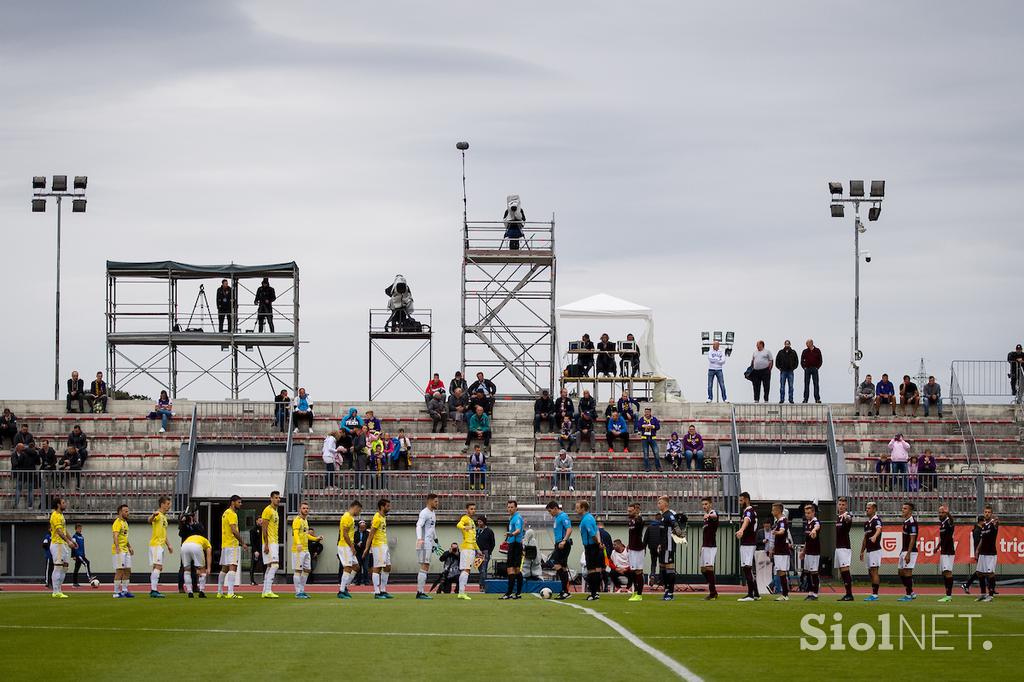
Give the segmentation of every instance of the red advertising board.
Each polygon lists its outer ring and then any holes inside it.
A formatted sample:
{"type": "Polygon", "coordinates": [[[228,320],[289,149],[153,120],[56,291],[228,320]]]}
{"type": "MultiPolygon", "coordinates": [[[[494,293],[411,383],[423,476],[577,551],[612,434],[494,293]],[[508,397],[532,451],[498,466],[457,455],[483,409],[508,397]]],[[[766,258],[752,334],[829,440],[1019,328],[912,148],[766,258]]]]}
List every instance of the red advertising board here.
{"type": "MultiPolygon", "coordinates": [[[[1024,526],[1015,526],[1001,525],[997,536],[998,564],[1024,564],[1024,526]]],[[[920,534],[917,541],[917,564],[937,564],[939,560],[938,525],[920,525],[920,534]]],[[[902,543],[902,527],[898,525],[884,525],[881,541],[884,562],[897,563],[902,543]]],[[[954,537],[956,552],[956,564],[973,563],[972,525],[963,524],[956,527],[954,537]]]]}

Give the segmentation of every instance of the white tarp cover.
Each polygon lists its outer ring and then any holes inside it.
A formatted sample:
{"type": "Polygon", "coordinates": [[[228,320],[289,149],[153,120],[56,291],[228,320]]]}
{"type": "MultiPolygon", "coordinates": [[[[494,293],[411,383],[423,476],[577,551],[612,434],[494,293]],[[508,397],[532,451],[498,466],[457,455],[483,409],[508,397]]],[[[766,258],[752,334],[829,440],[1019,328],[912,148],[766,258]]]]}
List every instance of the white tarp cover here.
{"type": "MultiPolygon", "coordinates": [[[[577,301],[560,306],[556,310],[559,322],[564,319],[615,319],[626,320],[635,319],[644,321],[644,329],[636,337],[641,356],[640,361],[641,370],[650,372],[658,376],[665,376],[657,357],[654,342],[654,322],[652,309],[605,293],[600,293],[577,301]]],[[[592,341],[596,344],[599,340],[600,332],[591,334],[592,341]]],[[[624,339],[611,339],[615,341],[624,339]]]]}
{"type": "Polygon", "coordinates": [[[834,496],[826,453],[813,453],[745,452],[741,449],[739,460],[740,486],[742,490],[749,492],[752,500],[772,502],[794,502],[807,500],[832,501],[834,496]]]}
{"type": "Polygon", "coordinates": [[[200,450],[196,453],[195,472],[192,485],[192,496],[196,498],[227,498],[238,493],[243,499],[268,497],[272,490],[284,490],[286,468],[286,455],[282,447],[282,451],[247,451],[243,452],[207,451],[200,450]]]}

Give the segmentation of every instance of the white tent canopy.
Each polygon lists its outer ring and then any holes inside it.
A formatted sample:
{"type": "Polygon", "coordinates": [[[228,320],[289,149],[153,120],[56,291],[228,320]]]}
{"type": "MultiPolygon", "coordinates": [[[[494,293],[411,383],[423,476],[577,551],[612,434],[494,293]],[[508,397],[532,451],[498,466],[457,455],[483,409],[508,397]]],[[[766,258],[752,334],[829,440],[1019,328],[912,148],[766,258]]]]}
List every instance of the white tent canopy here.
{"type": "MultiPolygon", "coordinates": [[[[600,293],[577,301],[560,306],[556,310],[559,322],[565,319],[596,319],[643,320],[645,325],[637,340],[641,356],[640,361],[641,369],[659,376],[665,376],[657,357],[654,344],[654,322],[652,309],[605,293],[600,293]]],[[[598,334],[591,334],[596,344],[598,334]]]]}

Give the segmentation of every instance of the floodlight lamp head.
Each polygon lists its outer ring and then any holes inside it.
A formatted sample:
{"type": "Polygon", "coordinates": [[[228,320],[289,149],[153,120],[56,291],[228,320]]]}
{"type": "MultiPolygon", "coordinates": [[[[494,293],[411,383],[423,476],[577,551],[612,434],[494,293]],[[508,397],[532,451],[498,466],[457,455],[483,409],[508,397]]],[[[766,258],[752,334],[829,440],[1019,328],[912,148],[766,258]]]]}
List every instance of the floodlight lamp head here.
{"type": "Polygon", "coordinates": [[[849,183],[849,195],[852,197],[863,197],[865,193],[864,182],[863,180],[850,180],[849,183]]]}
{"type": "Polygon", "coordinates": [[[725,334],[725,342],[727,345],[731,345],[734,343],[735,333],[731,331],[727,331],[725,334]]]}
{"type": "Polygon", "coordinates": [[[874,198],[883,198],[885,194],[885,180],[872,180],[870,184],[870,196],[874,198]]]}
{"type": "Polygon", "coordinates": [[[33,176],[32,181],[32,188],[35,190],[40,190],[45,189],[46,185],[46,180],[45,176],[33,176]]]}
{"type": "Polygon", "coordinates": [[[469,143],[466,141],[459,141],[456,145],[457,150],[464,151],[468,150],[469,148],[469,143]]]}
{"type": "Polygon", "coordinates": [[[881,206],[877,205],[873,206],[869,209],[868,216],[869,221],[877,221],[880,216],[881,206]]]}
{"type": "Polygon", "coordinates": [[[32,199],[31,205],[32,209],[32,212],[46,212],[46,200],[41,198],[37,199],[32,199]]]}
{"type": "Polygon", "coordinates": [[[87,176],[75,176],[73,183],[73,190],[81,190],[83,191],[87,189],[88,180],[87,176]]]}
{"type": "Polygon", "coordinates": [[[836,218],[843,218],[845,215],[845,208],[843,204],[830,204],[831,217],[836,218]]]}
{"type": "Polygon", "coordinates": [[[55,175],[52,177],[51,188],[52,192],[67,192],[67,175],[55,175]]]}
{"type": "Polygon", "coordinates": [[[843,192],[843,186],[841,182],[833,181],[828,182],[830,194],[834,196],[837,195],[841,195],[843,192]]]}
{"type": "Polygon", "coordinates": [[[72,202],[72,213],[85,213],[87,200],[84,198],[75,198],[72,202]]]}

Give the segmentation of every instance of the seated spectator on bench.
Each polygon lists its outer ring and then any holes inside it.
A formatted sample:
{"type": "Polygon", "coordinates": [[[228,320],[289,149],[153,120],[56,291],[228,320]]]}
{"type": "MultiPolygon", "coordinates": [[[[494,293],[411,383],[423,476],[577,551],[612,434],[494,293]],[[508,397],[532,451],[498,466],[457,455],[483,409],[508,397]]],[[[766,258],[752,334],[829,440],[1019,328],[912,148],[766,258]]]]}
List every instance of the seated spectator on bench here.
{"type": "MultiPolygon", "coordinates": [[[[35,488],[37,487],[38,475],[36,470],[39,465],[39,456],[36,450],[19,441],[14,447],[11,454],[11,469],[15,482],[14,509],[19,507],[23,488],[26,490],[26,509],[35,508],[35,488]]],[[[40,499],[40,508],[42,508],[43,499],[40,499]]]]}
{"type": "Polygon", "coordinates": [[[34,436],[30,433],[28,423],[22,423],[19,431],[14,438],[14,445],[23,444],[29,448],[34,448],[34,436]]]}
{"type": "Polygon", "coordinates": [[[469,480],[470,490],[485,490],[486,474],[487,469],[486,462],[486,457],[479,444],[476,444],[473,451],[469,457],[467,470],[469,474],[469,480]]]}
{"type": "Polygon", "coordinates": [[[352,435],[359,431],[365,423],[355,407],[350,407],[345,416],[339,423],[340,429],[348,434],[352,435]]]}
{"type": "Polygon", "coordinates": [[[916,417],[918,408],[921,401],[921,395],[917,385],[911,379],[909,375],[904,375],[903,380],[899,388],[900,402],[903,408],[903,416],[907,416],[908,405],[911,409],[911,416],[916,417]]]}
{"type": "Polygon", "coordinates": [[[364,418],[364,424],[368,427],[370,431],[374,431],[378,432],[382,431],[382,427],[381,420],[376,417],[373,410],[366,410],[364,418]]]}
{"type": "Polygon", "coordinates": [[[448,396],[454,394],[457,389],[461,389],[464,394],[468,394],[469,386],[461,371],[456,371],[452,380],[450,381],[449,385],[448,396]]]}
{"type": "Polygon", "coordinates": [[[628,333],[625,341],[633,342],[637,350],[632,352],[624,352],[620,353],[620,370],[621,376],[637,376],[639,372],[640,360],[640,353],[633,334],[628,333]]]}
{"type": "Polygon", "coordinates": [[[563,418],[567,416],[573,421],[575,418],[575,414],[573,400],[569,398],[567,389],[563,388],[560,392],[560,397],[554,402],[555,410],[555,415],[558,423],[561,423],[563,418]]]}
{"type": "Polygon", "coordinates": [[[67,441],[67,448],[75,450],[75,454],[82,467],[88,456],[88,441],[87,437],[82,430],[80,425],[76,424],[69,435],[67,441]]]}
{"type": "Polygon", "coordinates": [[[469,401],[469,411],[471,416],[475,411],[478,406],[483,408],[485,412],[488,412],[491,404],[483,389],[479,389],[471,394],[469,401]]]}
{"type": "Polygon", "coordinates": [[[165,433],[169,422],[173,415],[173,406],[166,390],[161,390],[158,400],[154,407],[154,410],[147,415],[148,419],[161,419],[161,427],[158,432],[165,433]]]}
{"type": "Polygon", "coordinates": [[[469,400],[461,387],[457,387],[448,397],[447,403],[448,415],[449,419],[455,423],[457,429],[462,425],[466,423],[467,413],[469,410],[469,400]]]}
{"type": "Polygon", "coordinates": [[[488,402],[486,413],[491,414],[496,396],[496,385],[490,380],[485,378],[483,372],[476,373],[476,381],[470,385],[469,390],[471,394],[475,394],[479,391],[482,391],[488,402]]]}
{"type": "Polygon", "coordinates": [[[651,458],[657,471],[661,472],[661,463],[657,437],[657,433],[660,428],[660,421],[652,415],[652,408],[645,408],[643,416],[636,421],[636,433],[640,436],[642,447],[642,452],[645,471],[649,472],[651,463],[649,457],[651,458]]]}
{"type": "Polygon", "coordinates": [[[677,432],[672,432],[666,446],[666,453],[665,460],[674,470],[678,471],[683,461],[683,442],[679,437],[677,432]]]}
{"type": "Polygon", "coordinates": [[[108,396],[107,389],[107,385],[103,378],[102,372],[97,372],[95,379],[91,383],[88,391],[85,396],[89,403],[91,411],[99,413],[106,413],[108,396]],[[99,409],[96,408],[98,403],[99,409]]]}
{"type": "Polygon", "coordinates": [[[396,468],[403,471],[411,469],[411,440],[407,437],[404,429],[399,429],[398,435],[398,439],[399,454],[396,468]]]}
{"type": "Polygon", "coordinates": [[[577,415],[581,415],[585,412],[589,412],[592,419],[596,419],[597,414],[596,409],[596,400],[591,395],[590,390],[584,389],[578,403],[577,408],[578,408],[577,415]]]}
{"type": "Polygon", "coordinates": [[[896,411],[897,405],[895,388],[889,379],[887,373],[883,373],[876,387],[876,395],[874,403],[876,416],[880,416],[880,405],[885,402],[891,406],[892,416],[896,416],[896,411]]]}
{"type": "Polygon", "coordinates": [[[640,410],[640,405],[638,401],[629,395],[628,391],[623,390],[621,397],[618,400],[616,406],[619,414],[631,424],[636,422],[637,414],[640,410]]]}
{"type": "Polygon", "coordinates": [[[613,410],[607,422],[607,433],[608,453],[614,452],[614,440],[621,439],[624,446],[624,452],[629,453],[629,430],[625,419],[620,416],[617,410],[613,410]]]}
{"type": "Polygon", "coordinates": [[[572,457],[567,453],[566,449],[561,449],[556,457],[554,461],[554,470],[552,478],[552,491],[558,491],[560,486],[567,487],[569,491],[574,491],[575,476],[573,472],[574,461],[572,457]]]}
{"type": "Polygon", "coordinates": [[[424,392],[425,402],[429,403],[433,398],[435,393],[439,392],[444,393],[445,389],[444,383],[440,378],[439,373],[434,373],[427,386],[424,392]]]}
{"type": "Polygon", "coordinates": [[[596,372],[596,376],[614,376],[616,372],[616,344],[610,341],[608,334],[602,334],[597,345],[596,372]]]}
{"type": "Polygon", "coordinates": [[[920,484],[920,491],[933,492],[937,490],[937,461],[931,450],[926,449],[918,462],[918,473],[920,484]]]}
{"type": "Polygon", "coordinates": [[[703,471],[705,466],[704,463],[704,442],[702,436],[696,430],[695,426],[691,424],[684,439],[684,454],[687,470],[692,470],[695,462],[697,471],[703,471]]]}
{"type": "Polygon", "coordinates": [[[923,388],[924,417],[928,417],[931,408],[937,408],[938,418],[942,418],[942,404],[941,387],[936,381],[934,376],[929,376],[928,381],[923,388]]]}
{"type": "Polygon", "coordinates": [[[437,391],[433,395],[427,405],[428,414],[432,422],[432,426],[431,433],[445,433],[448,416],[448,410],[442,391],[437,391]]]}
{"type": "Polygon", "coordinates": [[[584,441],[588,443],[592,453],[595,452],[595,419],[593,411],[581,412],[577,421],[577,426],[576,451],[579,452],[584,441]]]}
{"type": "Polygon", "coordinates": [[[71,406],[73,401],[77,401],[79,413],[84,413],[84,402],[85,396],[84,381],[80,379],[78,371],[73,371],[70,379],[67,380],[66,412],[71,414],[71,406]]]}
{"type": "Polygon", "coordinates": [[[617,412],[617,406],[615,398],[609,398],[604,414],[606,420],[611,418],[612,413],[617,412]]]}
{"type": "Polygon", "coordinates": [[[541,422],[547,422],[549,425],[549,431],[553,433],[556,429],[556,419],[554,402],[552,401],[548,390],[543,390],[540,397],[534,401],[534,433],[538,433],[541,422]]]}
{"type": "Polygon", "coordinates": [[[569,416],[563,417],[559,432],[559,447],[566,450],[571,450],[577,439],[575,425],[569,416]]]}
{"type": "Polygon", "coordinates": [[[481,440],[484,448],[489,448],[492,434],[490,418],[481,405],[477,405],[476,410],[471,416],[468,425],[465,453],[474,440],[481,440]]]}
{"type": "Polygon", "coordinates": [[[579,351],[576,355],[576,363],[580,369],[580,374],[585,377],[589,377],[594,366],[594,352],[595,346],[588,334],[583,334],[581,339],[579,351]]]}
{"type": "Polygon", "coordinates": [[[0,446],[3,441],[10,440],[12,449],[14,446],[14,439],[18,432],[18,427],[17,418],[9,408],[4,408],[0,421],[0,446]]]}
{"type": "Polygon", "coordinates": [[[865,378],[858,387],[856,398],[857,403],[855,411],[855,416],[860,416],[861,405],[867,405],[868,416],[871,416],[871,409],[875,399],[875,392],[876,388],[871,375],[867,374],[865,378]]]}
{"type": "Polygon", "coordinates": [[[293,433],[298,433],[300,422],[308,422],[308,433],[313,434],[314,417],[313,404],[305,389],[300,387],[294,403],[293,415],[292,417],[294,429],[293,433]]]}
{"type": "Polygon", "coordinates": [[[50,445],[49,440],[45,438],[40,441],[40,446],[37,450],[40,460],[40,471],[55,471],[57,466],[57,459],[55,451],[50,445]]]}
{"type": "Polygon", "coordinates": [[[275,408],[274,424],[282,434],[287,430],[288,414],[291,405],[291,401],[287,389],[283,389],[274,398],[275,408]]]}
{"type": "Polygon", "coordinates": [[[888,453],[882,453],[879,457],[875,464],[875,471],[878,476],[878,485],[880,490],[887,491],[891,490],[892,478],[892,464],[888,453]]]}

